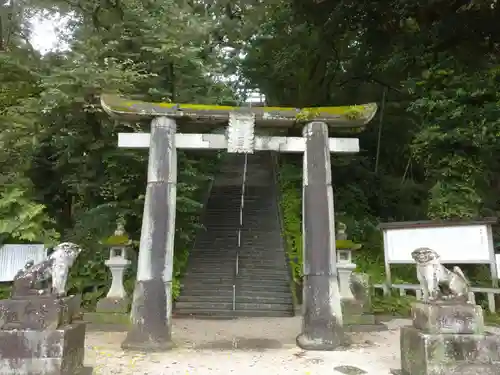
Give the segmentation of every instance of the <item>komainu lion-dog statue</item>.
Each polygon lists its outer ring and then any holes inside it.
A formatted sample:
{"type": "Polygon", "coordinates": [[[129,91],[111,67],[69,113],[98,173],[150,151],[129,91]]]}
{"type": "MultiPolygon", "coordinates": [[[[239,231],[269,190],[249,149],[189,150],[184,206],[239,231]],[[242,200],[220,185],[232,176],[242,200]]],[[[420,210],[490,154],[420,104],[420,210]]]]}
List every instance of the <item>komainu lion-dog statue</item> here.
{"type": "Polygon", "coordinates": [[[82,250],[78,245],[70,242],[63,242],[56,246],[48,258],[36,264],[32,261],[27,262],[24,268],[18,272],[14,279],[12,291],[12,297],[16,297],[34,295],[54,295],[58,297],[62,297],[66,296],[66,284],[70,269],[73,264],[82,250]],[[51,283],[50,288],[46,288],[43,284],[48,284],[48,279],[51,283]]]}
{"type": "Polygon", "coordinates": [[[469,303],[470,283],[460,268],[455,266],[452,271],[443,266],[441,263],[439,254],[435,251],[429,248],[422,247],[414,250],[411,255],[416,263],[417,277],[422,288],[423,294],[423,301],[452,301],[469,303]]]}

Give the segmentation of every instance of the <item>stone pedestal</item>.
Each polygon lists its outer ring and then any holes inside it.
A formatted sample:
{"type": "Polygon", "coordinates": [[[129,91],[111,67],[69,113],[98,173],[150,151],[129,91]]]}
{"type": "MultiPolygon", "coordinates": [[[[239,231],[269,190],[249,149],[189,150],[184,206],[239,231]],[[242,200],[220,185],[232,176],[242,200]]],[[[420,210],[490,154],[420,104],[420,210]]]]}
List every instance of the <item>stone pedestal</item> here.
{"type": "Polygon", "coordinates": [[[101,244],[110,247],[109,258],[104,262],[111,272],[112,280],[111,285],[106,297],[99,300],[96,307],[96,312],[92,313],[86,313],[85,318],[90,322],[98,324],[122,324],[131,322],[128,315],[129,309],[129,300],[123,282],[125,270],[131,263],[127,258],[127,251],[132,242],[126,233],[124,228],[125,224],[122,218],[117,224],[117,228],[113,235],[104,240],[101,244]]]}
{"type": "Polygon", "coordinates": [[[337,250],[337,269],[339,281],[339,285],[340,293],[342,300],[354,300],[354,296],[351,290],[351,275],[355,268],[356,268],[356,264],[352,263],[351,258],[351,250],[337,250]]]}
{"type": "Polygon", "coordinates": [[[372,292],[372,287],[369,275],[364,273],[351,273],[349,280],[350,289],[354,297],[353,299],[343,299],[342,304],[344,320],[344,324],[349,331],[360,331],[365,332],[387,330],[387,326],[377,321],[373,313],[371,300],[372,292]]]}
{"type": "Polygon", "coordinates": [[[43,296],[39,297],[21,297],[0,301],[0,374],[35,375],[75,375],[83,368],[85,333],[85,324],[80,318],[80,298],[73,296],[58,298],[51,296],[43,296]]]}
{"type": "Polygon", "coordinates": [[[98,301],[96,312],[103,313],[121,313],[126,314],[129,309],[129,302],[123,283],[124,272],[130,263],[130,261],[121,256],[111,256],[105,263],[111,271],[112,277],[112,284],[106,297],[98,301]]]}
{"type": "Polygon", "coordinates": [[[500,374],[500,336],[485,332],[482,307],[471,304],[449,303],[431,303],[417,302],[412,307],[412,326],[401,328],[401,374],[406,375],[495,375],[500,374]]]}

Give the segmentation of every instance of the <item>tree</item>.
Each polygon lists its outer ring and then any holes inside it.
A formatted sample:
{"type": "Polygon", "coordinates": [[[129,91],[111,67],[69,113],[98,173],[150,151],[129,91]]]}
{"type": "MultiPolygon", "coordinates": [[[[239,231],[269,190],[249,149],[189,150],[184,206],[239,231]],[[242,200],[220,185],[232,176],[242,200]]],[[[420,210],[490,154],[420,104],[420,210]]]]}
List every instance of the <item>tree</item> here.
{"type": "MultiPolygon", "coordinates": [[[[126,216],[128,232],[137,240],[143,206],[147,152],[116,149],[117,132],[138,130],[146,124],[118,124],[101,110],[99,99],[101,92],[116,92],[149,100],[210,102],[214,103],[235,100],[230,87],[217,80],[219,62],[217,53],[211,50],[206,35],[212,31],[213,24],[209,17],[191,6],[173,1],[154,3],[133,0],[113,2],[77,2],[57,1],[34,1],[28,4],[31,12],[56,12],[70,17],[72,32],[68,51],[55,51],[42,56],[20,42],[15,45],[19,52],[8,51],[3,73],[7,79],[1,82],[0,101],[3,146],[8,144],[8,151],[2,150],[1,158],[6,161],[12,158],[19,161],[18,165],[5,164],[14,193],[27,199],[25,210],[46,208],[44,219],[38,220],[46,230],[57,230],[65,240],[73,240],[88,249],[79,259],[72,276],[72,290],[91,292],[106,285],[107,274],[102,262],[107,250],[98,245],[99,240],[109,235],[115,228],[117,216],[126,216]],[[17,65],[15,57],[32,52],[31,64],[17,65]]],[[[179,153],[178,224],[175,272],[179,274],[198,225],[200,203],[218,156],[179,153]]],[[[92,300],[99,296],[98,292],[88,294],[92,300]]],[[[7,189],[0,204],[7,203],[7,189]]],[[[36,240],[43,240],[41,232],[36,240]]]]}

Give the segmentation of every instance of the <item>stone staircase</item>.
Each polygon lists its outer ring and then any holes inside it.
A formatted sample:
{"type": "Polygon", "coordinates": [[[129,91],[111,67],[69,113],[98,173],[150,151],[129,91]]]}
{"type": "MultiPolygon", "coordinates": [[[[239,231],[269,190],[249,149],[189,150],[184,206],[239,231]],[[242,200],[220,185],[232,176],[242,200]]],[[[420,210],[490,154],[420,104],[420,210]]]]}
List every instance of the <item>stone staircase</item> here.
{"type": "Polygon", "coordinates": [[[238,249],[238,231],[240,220],[241,191],[244,159],[244,155],[228,155],[222,164],[220,173],[216,178],[208,201],[204,218],[205,229],[198,234],[194,248],[191,252],[186,272],[182,281],[181,293],[174,307],[174,315],[182,316],[225,318],[246,316],[275,317],[292,316],[294,311],[290,286],[289,272],[282,240],[278,209],[277,188],[273,174],[272,158],[270,153],[261,152],[248,156],[247,176],[243,214],[243,226],[240,239],[241,245],[238,249]]]}

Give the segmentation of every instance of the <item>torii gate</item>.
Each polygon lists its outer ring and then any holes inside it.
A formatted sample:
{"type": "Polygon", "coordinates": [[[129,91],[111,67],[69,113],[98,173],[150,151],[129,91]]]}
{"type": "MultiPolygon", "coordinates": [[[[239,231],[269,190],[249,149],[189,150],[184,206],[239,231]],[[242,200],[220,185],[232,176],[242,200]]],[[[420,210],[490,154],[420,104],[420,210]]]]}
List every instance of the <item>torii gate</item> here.
{"type": "Polygon", "coordinates": [[[363,128],[375,115],[378,106],[374,103],[363,105],[340,107],[321,107],[300,109],[271,107],[240,107],[162,103],[151,103],[127,100],[114,95],[102,95],[101,102],[103,109],[112,116],[127,121],[151,119],[151,133],[119,133],[118,147],[139,148],[149,148],[148,175],[139,251],[137,276],[131,312],[131,325],[126,338],[122,345],[123,349],[148,350],[167,350],[173,346],[171,338],[172,306],[172,275],[175,229],[177,165],[176,149],[225,149],[231,153],[252,153],[257,150],[304,153],[303,172],[303,233],[304,265],[303,300],[304,310],[302,331],[297,337],[297,345],[306,350],[333,350],[343,343],[341,302],[337,278],[333,194],[331,179],[330,153],[359,153],[359,140],[355,138],[328,138],[328,125],[334,128],[353,129],[363,128]],[[255,136],[255,127],[266,128],[285,128],[304,123],[303,137],[255,136]],[[212,128],[228,127],[225,134],[195,133],[177,133],[177,123],[187,131],[192,124],[208,123],[212,128]]]}

